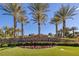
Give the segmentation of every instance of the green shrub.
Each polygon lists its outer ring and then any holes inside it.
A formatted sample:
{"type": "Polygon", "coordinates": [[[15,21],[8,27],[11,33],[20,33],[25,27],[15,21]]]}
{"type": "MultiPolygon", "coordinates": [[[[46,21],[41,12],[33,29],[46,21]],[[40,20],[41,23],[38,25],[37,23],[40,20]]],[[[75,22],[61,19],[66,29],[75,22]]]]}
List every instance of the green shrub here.
{"type": "Polygon", "coordinates": [[[8,46],[12,47],[18,45],[15,43],[12,43],[8,44],[8,46]]]}
{"type": "Polygon", "coordinates": [[[2,47],[2,44],[0,42],[0,47],[2,47]]]}
{"type": "Polygon", "coordinates": [[[8,47],[8,46],[7,42],[6,44],[1,44],[2,46],[0,47],[8,47]]]}

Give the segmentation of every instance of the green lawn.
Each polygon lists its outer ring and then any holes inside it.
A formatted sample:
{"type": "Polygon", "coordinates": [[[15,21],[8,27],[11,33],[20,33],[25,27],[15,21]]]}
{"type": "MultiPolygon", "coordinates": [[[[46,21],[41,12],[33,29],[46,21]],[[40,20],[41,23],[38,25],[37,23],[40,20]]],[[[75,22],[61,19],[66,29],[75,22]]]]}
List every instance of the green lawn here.
{"type": "Polygon", "coordinates": [[[11,48],[0,48],[0,56],[73,56],[71,55],[75,56],[77,55],[78,57],[79,55],[79,47],[75,47],[65,46],[57,46],[55,47],[42,49],[29,49],[17,47],[11,48]],[[62,50],[63,49],[65,50],[62,50]]]}

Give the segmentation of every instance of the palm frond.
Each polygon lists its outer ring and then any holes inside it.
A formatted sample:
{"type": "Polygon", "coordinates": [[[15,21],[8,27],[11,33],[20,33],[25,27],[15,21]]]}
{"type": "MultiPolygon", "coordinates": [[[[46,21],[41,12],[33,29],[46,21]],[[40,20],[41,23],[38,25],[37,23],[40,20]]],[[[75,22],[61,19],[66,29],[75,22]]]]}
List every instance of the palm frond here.
{"type": "Polygon", "coordinates": [[[47,17],[47,15],[45,14],[48,10],[47,7],[48,9],[48,4],[40,3],[33,3],[28,6],[28,7],[31,11],[31,13],[30,13],[32,16],[34,23],[40,23],[41,24],[45,22],[47,17]]]}
{"type": "Polygon", "coordinates": [[[62,5],[60,9],[59,8],[59,12],[58,10],[57,13],[60,17],[62,20],[62,18],[67,19],[69,18],[70,19],[75,15],[77,14],[75,12],[77,7],[73,6],[74,7],[70,7],[69,5],[66,6],[62,5]]]}

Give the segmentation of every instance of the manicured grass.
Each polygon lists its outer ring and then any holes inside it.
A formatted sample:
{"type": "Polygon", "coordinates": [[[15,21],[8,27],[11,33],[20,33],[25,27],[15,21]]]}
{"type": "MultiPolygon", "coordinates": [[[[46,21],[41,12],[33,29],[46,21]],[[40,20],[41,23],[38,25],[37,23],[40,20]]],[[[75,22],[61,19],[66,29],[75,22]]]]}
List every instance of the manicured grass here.
{"type": "Polygon", "coordinates": [[[79,47],[75,47],[67,46],[57,46],[55,47],[42,49],[30,49],[17,47],[9,48],[0,48],[0,56],[79,56],[79,47]],[[64,50],[63,51],[63,49],[64,49],[64,50]]]}

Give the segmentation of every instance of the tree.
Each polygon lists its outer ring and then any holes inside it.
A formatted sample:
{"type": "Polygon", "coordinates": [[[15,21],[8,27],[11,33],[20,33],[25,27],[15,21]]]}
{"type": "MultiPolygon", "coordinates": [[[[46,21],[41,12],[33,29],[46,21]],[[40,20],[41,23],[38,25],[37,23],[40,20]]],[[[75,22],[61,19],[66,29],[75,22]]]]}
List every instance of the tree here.
{"type": "Polygon", "coordinates": [[[27,20],[27,16],[24,15],[26,14],[25,10],[22,9],[19,13],[18,18],[18,22],[21,23],[21,34],[23,38],[24,34],[24,25],[30,22],[27,20]]]}
{"type": "Polygon", "coordinates": [[[7,3],[9,4],[5,4],[1,5],[1,9],[5,11],[6,12],[2,14],[5,15],[12,15],[14,19],[14,39],[16,36],[15,35],[16,31],[15,33],[16,27],[16,25],[17,15],[21,8],[21,5],[16,3],[7,3]]]}
{"type": "Polygon", "coordinates": [[[38,27],[38,33],[40,36],[41,26],[43,23],[44,25],[47,18],[47,14],[46,13],[48,10],[48,4],[40,3],[32,3],[34,4],[30,4],[29,7],[30,11],[31,9],[32,19],[34,22],[35,23],[37,23],[38,27]]]}
{"type": "Polygon", "coordinates": [[[72,6],[74,7],[70,7],[69,5],[66,6],[62,5],[61,7],[57,12],[57,13],[60,17],[63,22],[63,38],[65,36],[65,32],[66,22],[67,19],[72,19],[75,14],[76,16],[75,10],[76,12],[76,7],[72,6]]]}
{"type": "Polygon", "coordinates": [[[9,36],[12,38],[14,35],[13,36],[14,32],[14,27],[10,27],[9,30],[9,36]]]}
{"type": "Polygon", "coordinates": [[[56,30],[56,37],[58,37],[58,24],[60,23],[60,19],[58,15],[55,14],[54,18],[52,18],[50,22],[51,24],[55,24],[56,30]]]}
{"type": "Polygon", "coordinates": [[[0,38],[2,38],[4,34],[2,28],[0,28],[0,38]]]}
{"type": "Polygon", "coordinates": [[[5,40],[6,38],[9,34],[9,27],[8,26],[4,26],[3,28],[4,32],[4,34],[5,40]]]}

